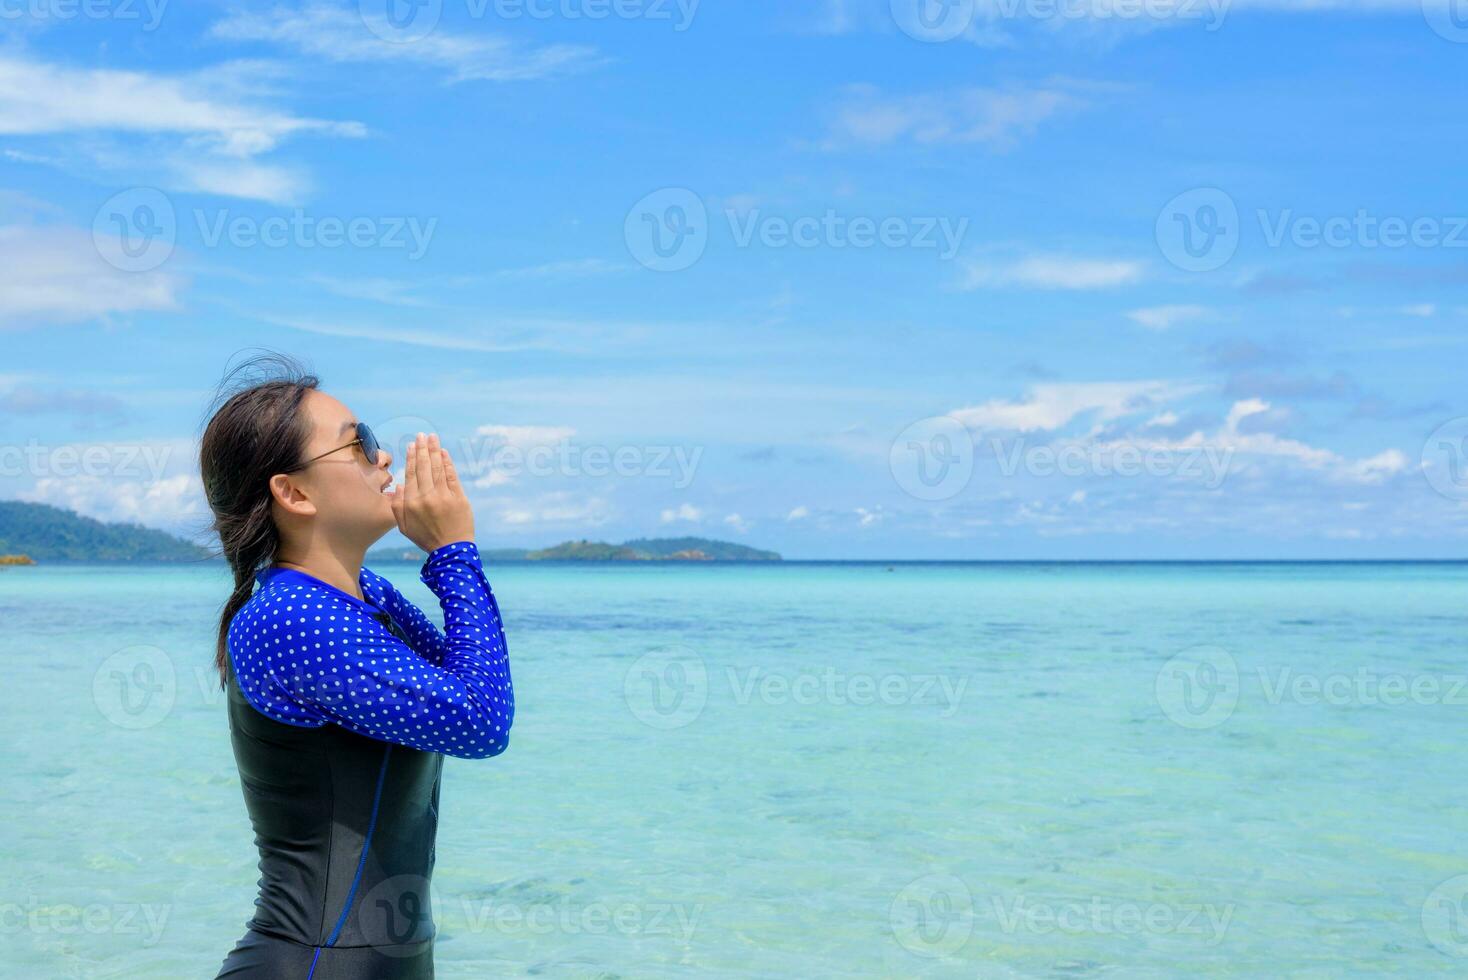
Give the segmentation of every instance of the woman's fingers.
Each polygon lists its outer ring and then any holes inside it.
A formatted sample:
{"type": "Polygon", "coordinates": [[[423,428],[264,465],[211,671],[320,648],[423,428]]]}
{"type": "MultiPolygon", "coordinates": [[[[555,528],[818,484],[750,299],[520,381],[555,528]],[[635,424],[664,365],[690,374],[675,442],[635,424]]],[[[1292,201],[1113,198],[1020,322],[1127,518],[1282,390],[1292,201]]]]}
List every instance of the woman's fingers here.
{"type": "Polygon", "coordinates": [[[433,489],[432,474],[427,461],[426,438],[421,432],[414,444],[412,453],[415,466],[416,482],[416,488],[426,496],[433,489]]]}
{"type": "Polygon", "coordinates": [[[446,449],[439,449],[442,460],[445,484],[455,495],[463,492],[449,453],[446,449]]]}
{"type": "Polygon", "coordinates": [[[430,472],[435,486],[444,486],[446,482],[443,460],[443,454],[438,437],[435,432],[429,436],[427,451],[430,472]]]}

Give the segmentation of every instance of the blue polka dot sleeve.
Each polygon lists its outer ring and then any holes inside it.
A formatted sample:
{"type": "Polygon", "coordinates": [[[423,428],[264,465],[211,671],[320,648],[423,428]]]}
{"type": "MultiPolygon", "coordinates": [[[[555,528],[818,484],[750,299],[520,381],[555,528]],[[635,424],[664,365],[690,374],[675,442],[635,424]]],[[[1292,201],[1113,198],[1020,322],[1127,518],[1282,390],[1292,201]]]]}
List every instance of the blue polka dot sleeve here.
{"type": "Polygon", "coordinates": [[[261,585],[230,623],[227,648],[243,695],[259,712],[284,723],[313,727],[334,723],[369,737],[461,758],[480,759],[497,755],[505,750],[514,712],[514,697],[500,612],[472,540],[447,544],[429,553],[419,577],[440,600],[445,622],[442,632],[384,578],[364,568],[360,582],[366,602],[295,569],[268,568],[256,576],[261,585]]]}

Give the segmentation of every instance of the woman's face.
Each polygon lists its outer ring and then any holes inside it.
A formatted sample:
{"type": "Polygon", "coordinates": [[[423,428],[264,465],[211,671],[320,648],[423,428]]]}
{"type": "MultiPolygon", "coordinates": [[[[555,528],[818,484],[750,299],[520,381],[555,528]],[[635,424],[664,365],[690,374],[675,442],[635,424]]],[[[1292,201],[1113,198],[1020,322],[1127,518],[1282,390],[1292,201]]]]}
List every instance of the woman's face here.
{"type": "Polygon", "coordinates": [[[344,403],[318,390],[309,390],[301,405],[311,424],[311,435],[304,447],[302,460],[326,454],[295,473],[273,477],[272,484],[278,505],[285,508],[292,517],[311,518],[315,533],[324,533],[330,540],[374,542],[396,525],[389,494],[381,492],[391,484],[392,455],[385,450],[379,450],[377,460],[369,462],[359,444],[338,448],[356,438],[355,428],[358,418],[344,403]]]}

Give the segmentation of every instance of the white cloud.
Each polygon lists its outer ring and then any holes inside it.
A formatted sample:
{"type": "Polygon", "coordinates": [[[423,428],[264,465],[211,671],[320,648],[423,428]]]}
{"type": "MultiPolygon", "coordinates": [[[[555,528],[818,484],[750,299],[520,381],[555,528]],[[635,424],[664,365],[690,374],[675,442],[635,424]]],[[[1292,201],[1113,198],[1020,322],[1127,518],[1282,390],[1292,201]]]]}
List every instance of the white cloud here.
{"type": "Polygon", "coordinates": [[[965,273],[957,288],[965,291],[988,287],[1014,286],[1045,289],[1078,290],[1108,288],[1139,282],[1144,276],[1146,266],[1141,260],[1099,259],[1052,255],[1031,257],[998,263],[988,260],[976,258],[964,260],[965,273]]]}
{"type": "Polygon", "coordinates": [[[368,63],[377,62],[414,63],[447,71],[453,80],[524,81],[585,70],[603,62],[593,48],[579,45],[558,44],[535,47],[481,32],[454,34],[439,26],[416,40],[392,41],[373,33],[357,11],[315,2],[298,9],[278,7],[267,13],[239,12],[215,24],[210,32],[223,39],[273,42],[290,46],[306,54],[336,62],[368,63]]]}
{"type": "Polygon", "coordinates": [[[810,517],[810,511],[808,507],[801,505],[792,509],[787,516],[786,521],[792,521],[802,520],[810,517]]]}
{"type": "Polygon", "coordinates": [[[535,494],[533,501],[492,500],[488,502],[493,514],[503,526],[515,528],[542,526],[561,526],[566,527],[599,526],[612,517],[610,505],[604,499],[597,497],[584,498],[566,491],[535,494]]]}
{"type": "Polygon", "coordinates": [[[857,507],[854,511],[858,518],[858,526],[864,528],[869,527],[874,525],[882,519],[881,508],[871,509],[861,507],[857,507]]]}
{"type": "Polygon", "coordinates": [[[1399,311],[1402,315],[1424,318],[1430,318],[1436,315],[1437,311],[1436,305],[1431,303],[1421,303],[1402,307],[1399,311]]]}
{"type": "Polygon", "coordinates": [[[495,279],[514,280],[580,279],[629,271],[632,266],[612,262],[602,259],[592,258],[579,260],[570,260],[547,263],[535,266],[497,270],[494,274],[495,279]]]}
{"type": "Polygon", "coordinates": [[[477,474],[472,482],[474,486],[484,488],[509,485],[531,464],[537,467],[551,465],[553,455],[546,454],[543,461],[538,454],[533,460],[527,460],[526,455],[544,447],[553,447],[565,442],[575,436],[575,429],[563,426],[514,426],[498,424],[487,424],[476,427],[475,434],[484,438],[480,445],[469,445],[463,469],[472,474],[477,474]],[[513,450],[515,455],[511,455],[505,450],[513,450]]]}
{"type": "MultiPolygon", "coordinates": [[[[1182,451],[1204,449],[1221,458],[1231,459],[1240,455],[1280,459],[1298,464],[1308,469],[1320,471],[1337,480],[1350,483],[1377,484],[1406,470],[1409,458],[1399,450],[1389,449],[1367,458],[1352,460],[1334,451],[1266,431],[1241,431],[1244,422],[1250,418],[1271,416],[1271,404],[1255,397],[1233,403],[1221,428],[1210,436],[1198,431],[1182,440],[1126,440],[1131,446],[1145,450],[1182,451]]],[[[1120,441],[1098,446],[1102,451],[1117,448],[1124,444],[1120,441]]]]}
{"type": "Polygon", "coordinates": [[[1206,308],[1196,305],[1164,305],[1155,307],[1143,308],[1131,311],[1126,314],[1133,321],[1146,328],[1154,330],[1167,330],[1180,323],[1204,318],[1209,313],[1206,308]]]}
{"type": "Polygon", "coordinates": [[[1192,393],[1198,389],[1162,381],[1049,383],[1032,386],[1024,401],[992,400],[981,405],[955,410],[949,414],[971,429],[1029,432],[1058,430],[1082,414],[1093,416],[1097,425],[1155,407],[1159,403],[1177,399],[1192,393]]]}
{"type": "Polygon", "coordinates": [[[38,323],[79,323],[115,314],[179,309],[178,294],[184,284],[178,276],[158,270],[143,273],[121,271],[103,260],[90,234],[74,229],[0,225],[0,328],[38,323]]]}
{"type": "Polygon", "coordinates": [[[207,512],[201,479],[195,474],[183,474],[152,480],[140,480],[82,474],[71,474],[64,477],[41,477],[31,490],[17,493],[18,499],[60,507],[106,522],[129,522],[179,533],[190,529],[180,526],[187,521],[202,517],[207,512]]]}
{"type": "Polygon", "coordinates": [[[538,446],[553,445],[566,441],[575,435],[576,429],[565,426],[515,426],[496,424],[488,424],[477,427],[476,434],[489,437],[495,443],[522,449],[527,449],[538,446]]]}
{"type": "Polygon", "coordinates": [[[738,533],[746,533],[749,529],[751,525],[746,521],[737,513],[730,513],[723,519],[723,523],[729,526],[738,533]]]}
{"type": "Polygon", "coordinates": [[[675,509],[666,509],[662,510],[660,517],[662,523],[688,522],[697,523],[702,519],[703,514],[702,510],[685,502],[675,509]]]}
{"type": "Polygon", "coordinates": [[[304,134],[356,137],[366,132],[360,123],[310,119],[247,102],[237,92],[239,84],[226,70],[173,77],[135,71],[73,68],[0,54],[0,134],[41,137],[81,134],[93,141],[84,145],[94,168],[150,172],[169,187],[282,203],[298,199],[305,192],[306,178],[290,168],[257,162],[254,158],[277,148],[285,139],[304,134]],[[138,148],[95,143],[95,136],[147,137],[155,142],[138,148]]]}
{"type": "Polygon", "coordinates": [[[919,144],[981,144],[997,150],[1007,149],[1034,132],[1043,123],[1063,111],[1081,107],[1086,103],[1071,86],[1057,85],[1045,87],[967,88],[911,95],[885,95],[870,85],[851,86],[844,101],[835,111],[825,145],[830,149],[851,145],[883,145],[906,139],[919,144]]]}

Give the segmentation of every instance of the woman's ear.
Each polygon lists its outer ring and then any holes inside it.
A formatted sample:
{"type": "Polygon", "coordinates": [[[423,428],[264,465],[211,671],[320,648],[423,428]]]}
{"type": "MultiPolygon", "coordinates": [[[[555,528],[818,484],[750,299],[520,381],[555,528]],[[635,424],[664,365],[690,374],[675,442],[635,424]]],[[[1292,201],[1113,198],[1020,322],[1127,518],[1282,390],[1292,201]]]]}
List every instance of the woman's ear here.
{"type": "Polygon", "coordinates": [[[271,476],[269,482],[269,488],[275,504],[292,514],[300,516],[310,516],[316,513],[315,505],[308,495],[305,488],[289,475],[284,473],[271,476]]]}

